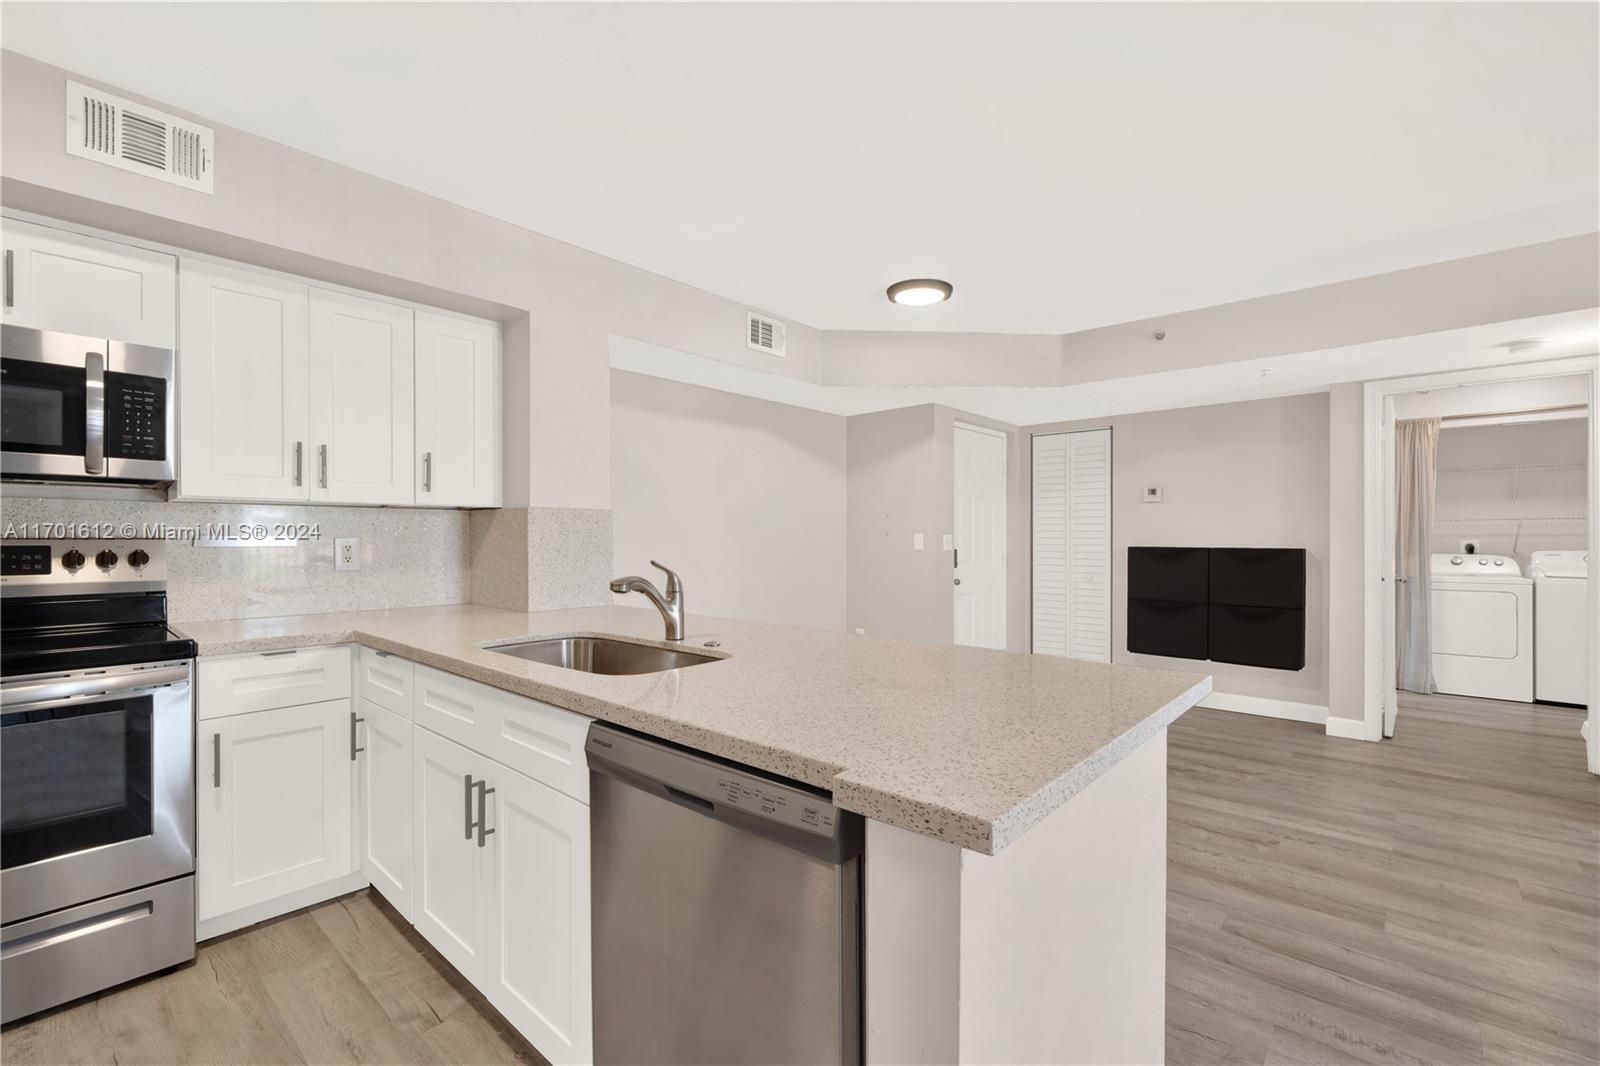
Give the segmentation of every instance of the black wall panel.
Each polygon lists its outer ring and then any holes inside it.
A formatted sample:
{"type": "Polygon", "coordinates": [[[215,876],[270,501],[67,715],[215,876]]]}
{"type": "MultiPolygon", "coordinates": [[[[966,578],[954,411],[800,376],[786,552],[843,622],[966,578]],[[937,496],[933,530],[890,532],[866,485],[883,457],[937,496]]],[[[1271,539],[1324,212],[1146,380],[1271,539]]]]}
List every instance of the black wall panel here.
{"type": "Polygon", "coordinates": [[[1130,600],[1128,606],[1128,648],[1130,652],[1194,659],[1206,659],[1208,655],[1208,608],[1206,604],[1179,603],[1151,600],[1130,600]]]}
{"type": "Polygon", "coordinates": [[[1299,608],[1305,607],[1306,555],[1304,549],[1212,548],[1209,554],[1210,603],[1241,606],[1299,608]]]}
{"type": "Polygon", "coordinates": [[[1212,603],[1209,608],[1208,650],[1211,661],[1287,670],[1300,670],[1305,666],[1304,609],[1236,606],[1212,603]]]}
{"type": "Polygon", "coordinates": [[[1150,547],[1128,548],[1128,651],[1290,670],[1303,669],[1305,656],[1305,594],[1307,559],[1305,549],[1150,547]]]}
{"type": "Polygon", "coordinates": [[[1209,563],[1209,548],[1129,547],[1128,552],[1128,596],[1132,599],[1187,603],[1208,603],[1209,563]]]}

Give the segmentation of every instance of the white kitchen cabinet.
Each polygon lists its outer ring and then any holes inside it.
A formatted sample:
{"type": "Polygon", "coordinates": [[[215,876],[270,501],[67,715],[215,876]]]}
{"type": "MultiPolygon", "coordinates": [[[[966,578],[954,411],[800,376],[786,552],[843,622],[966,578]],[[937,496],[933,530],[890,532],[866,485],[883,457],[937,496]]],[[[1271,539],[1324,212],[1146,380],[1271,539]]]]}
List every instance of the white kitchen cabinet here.
{"type": "Polygon", "coordinates": [[[411,920],[419,932],[471,983],[481,988],[488,978],[493,884],[488,872],[490,834],[480,841],[476,828],[476,782],[486,780],[487,759],[425,729],[416,727],[413,734],[414,886],[411,920]]]}
{"type": "Polygon", "coordinates": [[[416,502],[420,505],[459,507],[492,507],[500,504],[500,330],[491,323],[457,318],[419,310],[415,313],[416,419],[416,502]]]}
{"type": "Polygon", "coordinates": [[[311,500],[321,502],[402,505],[414,504],[414,346],[413,313],[409,307],[312,287],[310,295],[310,372],[311,500]]]}
{"type": "Polygon", "coordinates": [[[411,720],[368,700],[361,700],[361,750],[358,756],[361,813],[360,855],[361,869],[370,882],[402,915],[409,919],[412,911],[414,817],[412,807],[414,765],[411,720]]]}
{"type": "Polygon", "coordinates": [[[179,434],[178,496],[188,499],[244,499],[270,501],[305,501],[309,498],[308,286],[275,276],[238,270],[208,261],[184,259],[180,282],[181,310],[178,355],[179,434]]]}
{"type": "Polygon", "coordinates": [[[590,986],[590,808],[570,797],[498,764],[491,764],[491,867],[494,884],[488,984],[480,986],[492,1004],[553,1064],[589,1063],[593,1058],[590,986]]]}
{"type": "Polygon", "coordinates": [[[7,218],[3,224],[4,274],[4,323],[170,349],[175,345],[175,295],[176,261],[173,256],[98,238],[7,218]]]}
{"type": "Polygon", "coordinates": [[[351,702],[346,698],[308,705],[273,709],[209,720],[201,725],[198,738],[196,915],[199,922],[348,876],[352,871],[351,702]]]}

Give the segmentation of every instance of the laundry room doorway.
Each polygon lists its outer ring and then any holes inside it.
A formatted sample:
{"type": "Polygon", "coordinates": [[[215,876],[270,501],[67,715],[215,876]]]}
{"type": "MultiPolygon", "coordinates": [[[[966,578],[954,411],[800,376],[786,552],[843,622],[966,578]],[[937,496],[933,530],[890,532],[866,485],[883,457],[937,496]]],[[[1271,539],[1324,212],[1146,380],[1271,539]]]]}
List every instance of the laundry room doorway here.
{"type": "Polygon", "coordinates": [[[1585,357],[1366,383],[1365,394],[1367,490],[1366,513],[1368,737],[1394,735],[1404,693],[1411,702],[1432,698],[1549,706],[1553,723],[1564,717],[1583,735],[1590,772],[1600,772],[1595,694],[1600,692],[1600,657],[1591,652],[1600,631],[1600,580],[1588,580],[1588,566],[1597,546],[1600,455],[1594,418],[1600,358],[1585,357]]]}

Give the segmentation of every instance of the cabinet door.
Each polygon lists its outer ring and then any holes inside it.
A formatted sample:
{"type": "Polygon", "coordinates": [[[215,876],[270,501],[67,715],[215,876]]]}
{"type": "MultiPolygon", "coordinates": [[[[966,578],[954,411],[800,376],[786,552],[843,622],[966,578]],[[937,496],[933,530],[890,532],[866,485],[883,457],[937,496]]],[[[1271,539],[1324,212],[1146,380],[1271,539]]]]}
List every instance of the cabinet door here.
{"type": "Polygon", "coordinates": [[[356,504],[410,504],[414,502],[413,312],[403,306],[312,288],[310,296],[310,380],[312,500],[356,504]]]}
{"type": "Polygon", "coordinates": [[[311,705],[270,710],[212,720],[199,729],[196,918],[204,920],[342,877],[352,872],[351,823],[350,700],[340,699],[311,705]]]}
{"type": "Polygon", "coordinates": [[[406,919],[411,917],[411,898],[414,819],[412,805],[413,776],[412,727],[410,720],[366,699],[361,702],[363,752],[358,756],[361,805],[362,809],[361,868],[371,883],[406,919]]]}
{"type": "Polygon", "coordinates": [[[272,276],[237,270],[206,261],[184,259],[180,284],[182,342],[178,350],[179,434],[178,493],[181,498],[238,499],[288,501],[307,500],[311,481],[308,394],[308,286],[272,276]]]}
{"type": "Polygon", "coordinates": [[[461,507],[499,506],[500,470],[500,330],[493,325],[419,311],[415,314],[416,342],[416,503],[426,505],[461,507]]]}
{"type": "Polygon", "coordinates": [[[589,808],[567,796],[503,766],[492,764],[489,824],[492,829],[494,893],[492,952],[487,982],[480,986],[494,1006],[552,1063],[560,1065],[592,1062],[590,946],[590,842],[589,808]]]}
{"type": "Polygon", "coordinates": [[[173,256],[38,225],[7,219],[4,223],[4,323],[170,349],[175,346],[175,260],[173,256]]]}
{"type": "Polygon", "coordinates": [[[413,801],[415,818],[412,911],[414,927],[470,982],[480,986],[488,973],[489,892],[491,884],[487,874],[489,848],[480,845],[477,834],[469,827],[475,818],[475,791],[471,783],[483,780],[484,761],[478,755],[419,726],[413,731],[414,769],[413,801]]]}

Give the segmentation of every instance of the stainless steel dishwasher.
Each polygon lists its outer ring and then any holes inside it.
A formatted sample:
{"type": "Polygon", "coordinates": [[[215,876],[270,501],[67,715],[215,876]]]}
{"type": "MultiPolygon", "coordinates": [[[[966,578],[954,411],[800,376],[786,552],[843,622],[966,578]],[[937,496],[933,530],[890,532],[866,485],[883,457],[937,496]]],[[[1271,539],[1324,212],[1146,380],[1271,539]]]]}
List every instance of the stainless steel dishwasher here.
{"type": "Polygon", "coordinates": [[[595,1059],[599,1064],[858,1063],[861,1059],[861,889],[862,818],[834,807],[828,794],[770,775],[597,723],[591,726],[586,746],[591,770],[593,1015],[595,1059]]]}

